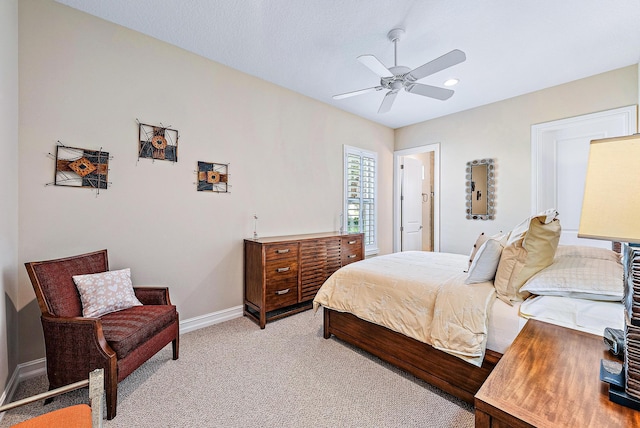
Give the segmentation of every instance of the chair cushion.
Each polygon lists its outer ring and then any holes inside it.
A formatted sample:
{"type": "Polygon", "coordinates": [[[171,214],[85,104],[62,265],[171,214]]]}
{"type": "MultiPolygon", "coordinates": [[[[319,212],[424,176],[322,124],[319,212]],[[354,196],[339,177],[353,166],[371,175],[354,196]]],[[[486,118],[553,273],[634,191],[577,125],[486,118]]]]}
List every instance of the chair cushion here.
{"type": "Polygon", "coordinates": [[[111,347],[116,353],[118,360],[123,359],[133,350],[139,347],[171,323],[177,321],[177,313],[175,305],[144,305],[142,306],[136,306],[104,315],[100,318],[102,322],[103,332],[106,340],[111,347]]]}

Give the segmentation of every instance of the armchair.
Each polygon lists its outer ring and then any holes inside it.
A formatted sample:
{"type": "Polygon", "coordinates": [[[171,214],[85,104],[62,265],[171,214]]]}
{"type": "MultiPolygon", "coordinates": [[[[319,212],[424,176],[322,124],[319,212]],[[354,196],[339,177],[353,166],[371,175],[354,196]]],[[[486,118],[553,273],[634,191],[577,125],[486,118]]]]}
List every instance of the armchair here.
{"type": "Polygon", "coordinates": [[[175,306],[171,305],[168,289],[163,287],[134,287],[134,293],[142,305],[90,318],[83,317],[82,302],[72,276],[99,273],[109,271],[107,249],[91,253],[53,260],[25,263],[26,268],[39,304],[45,342],[47,370],[50,390],[84,379],[86,373],[98,368],[103,368],[107,416],[109,420],[116,416],[117,398],[117,384],[171,342],[174,361],[179,357],[179,317],[175,306]]]}

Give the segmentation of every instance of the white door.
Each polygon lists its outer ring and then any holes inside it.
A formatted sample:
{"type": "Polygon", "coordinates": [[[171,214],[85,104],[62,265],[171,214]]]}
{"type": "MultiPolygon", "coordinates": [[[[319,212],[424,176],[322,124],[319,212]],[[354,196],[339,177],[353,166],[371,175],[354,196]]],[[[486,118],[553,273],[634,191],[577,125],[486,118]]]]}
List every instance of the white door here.
{"type": "Polygon", "coordinates": [[[532,170],[534,175],[532,193],[532,212],[536,213],[549,208],[558,209],[562,230],[560,245],[590,245],[610,248],[610,242],[585,239],[577,237],[581,211],[590,141],[594,139],[608,138],[633,134],[636,129],[636,105],[532,126],[532,170]]]}
{"type": "Polygon", "coordinates": [[[422,251],[422,183],[423,165],[419,160],[404,156],[402,170],[401,205],[401,231],[402,229],[401,251],[422,251]]]}

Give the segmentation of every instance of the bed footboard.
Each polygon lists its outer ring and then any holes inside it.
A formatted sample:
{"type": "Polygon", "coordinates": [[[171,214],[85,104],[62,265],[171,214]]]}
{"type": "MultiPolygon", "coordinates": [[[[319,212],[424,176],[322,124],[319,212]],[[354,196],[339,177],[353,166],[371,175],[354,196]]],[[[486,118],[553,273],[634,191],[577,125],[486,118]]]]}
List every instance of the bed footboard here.
{"type": "Polygon", "coordinates": [[[342,340],[368,352],[393,365],[473,405],[475,394],[499,361],[501,354],[487,350],[485,356],[482,367],[475,366],[449,354],[438,350],[429,345],[408,337],[384,327],[365,321],[351,314],[323,308],[324,314],[324,338],[328,339],[332,334],[342,340]]]}

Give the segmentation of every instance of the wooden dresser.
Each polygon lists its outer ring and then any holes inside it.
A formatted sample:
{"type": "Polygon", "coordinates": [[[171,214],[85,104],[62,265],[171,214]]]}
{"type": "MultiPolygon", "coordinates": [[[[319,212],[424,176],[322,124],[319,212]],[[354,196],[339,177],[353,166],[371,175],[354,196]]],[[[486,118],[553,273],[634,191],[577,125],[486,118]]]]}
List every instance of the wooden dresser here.
{"type": "Polygon", "coordinates": [[[244,239],[244,300],[243,313],[263,328],[267,322],[311,308],[313,299],[320,287],[330,275],[341,267],[353,262],[362,260],[364,256],[364,234],[341,234],[336,232],[261,238],[254,240],[244,239]]]}
{"type": "Polygon", "coordinates": [[[559,428],[564,427],[640,427],[640,412],[631,409],[612,402],[608,399],[608,385],[599,379],[600,359],[615,359],[606,349],[602,337],[530,319],[475,396],[475,424],[476,428],[537,427],[559,428]]]}

